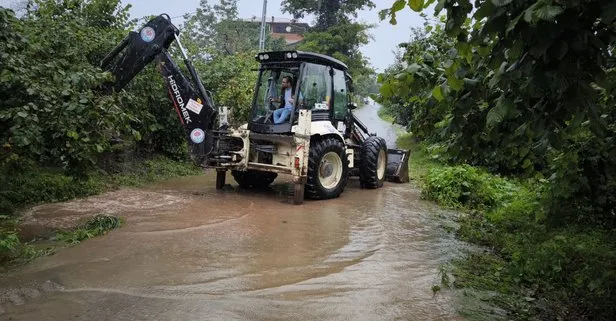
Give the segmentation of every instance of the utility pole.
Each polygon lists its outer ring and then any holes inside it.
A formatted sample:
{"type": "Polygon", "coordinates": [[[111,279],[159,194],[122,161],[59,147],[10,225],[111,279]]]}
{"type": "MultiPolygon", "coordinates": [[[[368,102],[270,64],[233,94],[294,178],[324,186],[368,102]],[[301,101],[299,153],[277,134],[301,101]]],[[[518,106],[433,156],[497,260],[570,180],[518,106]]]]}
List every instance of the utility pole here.
{"type": "Polygon", "coordinates": [[[263,9],[262,16],[260,33],[259,46],[259,51],[264,51],[265,45],[265,39],[266,31],[265,33],[266,27],[266,18],[267,4],[267,0],[263,0],[263,9]]]}

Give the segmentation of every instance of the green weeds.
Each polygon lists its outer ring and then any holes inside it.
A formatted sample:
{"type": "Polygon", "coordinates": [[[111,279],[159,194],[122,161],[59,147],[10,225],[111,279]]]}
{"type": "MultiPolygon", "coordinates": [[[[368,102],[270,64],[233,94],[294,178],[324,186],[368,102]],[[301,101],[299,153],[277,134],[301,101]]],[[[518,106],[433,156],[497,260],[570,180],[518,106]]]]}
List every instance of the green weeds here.
{"type": "Polygon", "coordinates": [[[17,231],[18,219],[14,217],[4,215],[0,217],[0,270],[7,269],[24,264],[40,256],[47,255],[53,251],[50,249],[40,249],[30,244],[25,244],[21,242],[17,231]]]}
{"type": "Polygon", "coordinates": [[[104,235],[108,232],[121,226],[123,222],[121,218],[105,214],[100,214],[95,216],[71,231],[61,231],[56,234],[56,239],[69,245],[74,245],[80,243],[81,241],[99,236],[104,235]]]}

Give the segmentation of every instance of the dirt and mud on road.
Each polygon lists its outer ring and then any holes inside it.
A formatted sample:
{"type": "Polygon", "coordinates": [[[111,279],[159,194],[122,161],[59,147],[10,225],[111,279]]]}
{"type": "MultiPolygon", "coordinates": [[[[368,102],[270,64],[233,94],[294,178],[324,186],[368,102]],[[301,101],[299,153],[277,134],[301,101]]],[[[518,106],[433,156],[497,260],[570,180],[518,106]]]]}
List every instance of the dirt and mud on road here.
{"type": "MultiPolygon", "coordinates": [[[[443,212],[430,203],[419,199],[420,192],[411,185],[386,183],[384,188],[377,190],[361,190],[357,181],[352,179],[341,198],[325,201],[307,201],[301,206],[293,205],[287,194],[291,188],[281,177],[269,191],[245,191],[237,189],[234,182],[222,191],[216,191],[213,173],[201,176],[176,179],[138,189],[129,189],[67,203],[38,206],[29,211],[28,220],[37,224],[59,224],[84,215],[105,212],[126,218],[124,226],[105,235],[60,251],[56,255],[40,258],[0,279],[0,320],[347,320],[462,320],[455,309],[454,298],[449,291],[432,292],[432,286],[439,283],[438,267],[456,253],[455,242],[436,217],[443,212]]],[[[376,116],[377,106],[367,106],[356,112],[371,130],[393,142],[395,130],[376,116]]]]}

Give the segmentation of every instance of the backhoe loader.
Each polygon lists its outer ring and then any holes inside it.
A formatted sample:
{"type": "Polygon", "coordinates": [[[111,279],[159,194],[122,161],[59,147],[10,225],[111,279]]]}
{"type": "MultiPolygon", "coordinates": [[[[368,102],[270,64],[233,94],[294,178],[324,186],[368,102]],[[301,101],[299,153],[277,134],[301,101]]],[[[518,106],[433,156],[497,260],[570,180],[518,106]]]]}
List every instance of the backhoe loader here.
{"type": "Polygon", "coordinates": [[[227,107],[215,107],[211,92],[207,91],[180,41],[178,28],[172,24],[168,15],[162,14],[149,21],[137,32],[133,31],[101,61],[101,68],[113,74],[115,81],[104,86],[103,90],[108,93],[121,90],[147,65],[154,60],[167,86],[171,100],[186,134],[191,158],[199,167],[216,170],[216,189],[223,188],[228,172],[242,188],[265,188],[280,174],[292,176],[294,204],[302,204],[305,199],[330,199],[339,197],[346,187],[349,177],[358,175],[361,188],[381,188],[385,180],[401,183],[408,182],[408,150],[389,149],[384,139],[372,133],[351,111],[357,107],[352,101],[353,81],[344,62],[322,54],[292,50],[258,53],[255,58],[259,63],[249,121],[236,129],[229,125],[227,107]],[[170,55],[169,47],[175,40],[192,80],[185,77],[170,55]],[[286,97],[281,85],[284,77],[294,98],[278,103],[286,97]],[[279,117],[276,111],[285,107],[286,117],[279,117]]]}

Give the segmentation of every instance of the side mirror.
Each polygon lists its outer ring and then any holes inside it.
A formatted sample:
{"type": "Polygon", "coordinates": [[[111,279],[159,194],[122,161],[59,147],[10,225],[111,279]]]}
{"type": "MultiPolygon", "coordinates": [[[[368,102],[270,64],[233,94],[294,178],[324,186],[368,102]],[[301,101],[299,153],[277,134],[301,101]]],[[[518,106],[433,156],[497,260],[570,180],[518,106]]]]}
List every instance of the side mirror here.
{"type": "Polygon", "coordinates": [[[348,104],[348,108],[351,110],[353,110],[357,108],[357,104],[353,102],[348,104]]]}

